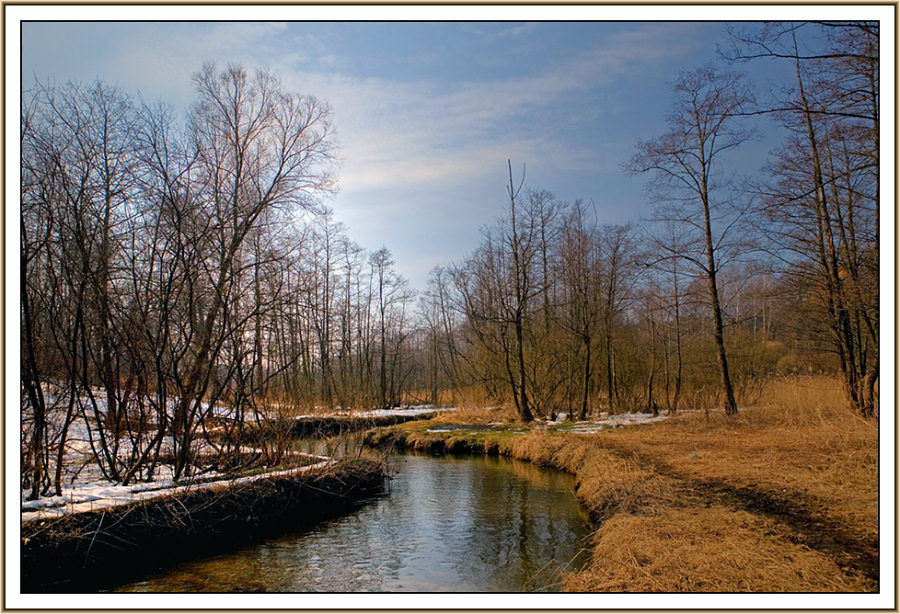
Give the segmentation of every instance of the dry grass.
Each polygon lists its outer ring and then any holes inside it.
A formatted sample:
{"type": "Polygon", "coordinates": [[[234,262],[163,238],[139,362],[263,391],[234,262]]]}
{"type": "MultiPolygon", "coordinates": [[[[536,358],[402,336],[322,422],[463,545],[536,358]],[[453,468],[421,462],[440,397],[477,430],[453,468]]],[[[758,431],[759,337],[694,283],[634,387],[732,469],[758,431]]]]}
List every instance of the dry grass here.
{"type": "Polygon", "coordinates": [[[454,390],[449,400],[449,404],[462,409],[475,409],[493,406],[494,402],[482,386],[473,385],[473,386],[462,387],[454,390]]]}
{"type": "Polygon", "coordinates": [[[586,570],[568,577],[564,588],[570,591],[666,592],[807,592],[819,591],[852,592],[874,590],[873,582],[861,575],[845,572],[828,556],[793,542],[775,522],[744,511],[713,506],[709,508],[672,509],[648,515],[620,514],[603,524],[596,534],[592,565],[586,570]]]}
{"type": "Polygon", "coordinates": [[[870,429],[874,424],[858,416],[851,408],[840,381],[836,377],[821,376],[794,376],[769,381],[762,389],[756,410],[747,414],[749,418],[758,422],[788,426],[810,427],[815,426],[834,428],[853,423],[857,426],[864,425],[870,429]]]}
{"type": "Polygon", "coordinates": [[[441,423],[463,425],[500,423],[506,426],[512,426],[516,421],[516,416],[514,410],[504,407],[487,409],[480,407],[461,405],[457,410],[439,413],[435,420],[441,423]]]}
{"type": "Polygon", "coordinates": [[[759,406],[741,412],[736,418],[714,413],[708,423],[702,415],[694,414],[634,432],[609,432],[604,443],[622,451],[628,451],[669,473],[699,482],[724,484],[731,488],[760,492],[787,505],[803,508],[813,518],[869,541],[877,540],[878,486],[878,422],[861,419],[852,412],[843,397],[839,384],[829,377],[775,380],[762,393],[759,406]]]}
{"type": "MultiPolygon", "coordinates": [[[[635,428],[615,429],[588,435],[503,431],[456,431],[449,433],[427,433],[428,423],[404,424],[379,437],[418,449],[482,452],[509,456],[576,474],[576,494],[598,526],[592,564],[566,581],[568,591],[877,591],[878,535],[878,422],[860,419],[849,409],[838,382],[827,377],[797,377],[770,382],[759,391],[758,405],[732,418],[712,411],[708,420],[703,412],[682,413],[675,419],[635,428]]],[[[456,423],[483,424],[497,419],[495,411],[456,413],[456,423]]]]}

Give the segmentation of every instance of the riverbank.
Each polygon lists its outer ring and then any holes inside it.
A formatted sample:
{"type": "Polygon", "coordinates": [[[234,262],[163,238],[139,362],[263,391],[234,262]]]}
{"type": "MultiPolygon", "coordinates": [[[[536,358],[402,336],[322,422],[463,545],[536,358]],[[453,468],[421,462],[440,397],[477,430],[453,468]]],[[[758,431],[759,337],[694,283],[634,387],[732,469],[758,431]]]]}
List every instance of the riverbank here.
{"type": "Polygon", "coordinates": [[[109,507],[22,522],[21,592],[81,592],[98,590],[119,584],[149,569],[180,560],[230,549],[267,535],[303,527],[350,509],[383,492],[386,478],[384,467],[373,461],[356,460],[331,462],[218,483],[177,489],[151,498],[109,507]]]}
{"type": "Polygon", "coordinates": [[[331,436],[344,433],[432,418],[436,415],[435,409],[417,409],[399,410],[382,410],[382,414],[376,411],[355,413],[344,415],[306,416],[298,417],[294,422],[291,428],[291,437],[298,438],[331,436]]]}
{"type": "MultiPolygon", "coordinates": [[[[280,437],[297,438],[307,438],[311,437],[322,438],[374,428],[433,418],[438,410],[428,406],[400,409],[385,409],[377,410],[336,412],[296,416],[288,419],[286,427],[281,421],[262,421],[257,425],[243,425],[241,443],[259,445],[280,437]]],[[[226,431],[221,428],[217,433],[220,438],[227,438],[226,431]]]]}
{"type": "Polygon", "coordinates": [[[840,403],[841,394],[829,380],[797,380],[773,383],[754,407],[729,418],[720,413],[693,412],[679,414],[661,422],[579,433],[566,423],[526,428],[511,422],[497,425],[495,413],[446,416],[367,432],[366,445],[439,452],[505,455],[571,473],[576,477],[576,497],[587,509],[595,526],[591,564],[566,578],[565,588],[570,591],[706,592],[877,592],[879,575],[878,524],[878,422],[859,419],[840,403]]]}

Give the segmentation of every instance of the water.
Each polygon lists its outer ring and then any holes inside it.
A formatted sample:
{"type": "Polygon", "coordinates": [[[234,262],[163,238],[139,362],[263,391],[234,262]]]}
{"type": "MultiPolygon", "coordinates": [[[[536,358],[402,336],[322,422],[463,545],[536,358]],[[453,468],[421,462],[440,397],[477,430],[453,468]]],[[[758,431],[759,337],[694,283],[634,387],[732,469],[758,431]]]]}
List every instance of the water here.
{"type": "Polygon", "coordinates": [[[580,567],[586,560],[587,519],[572,494],[573,479],[568,475],[516,461],[482,457],[436,457],[400,453],[391,457],[393,476],[389,495],[374,501],[352,513],[301,532],[284,535],[226,554],[183,563],[165,572],[116,589],[126,591],[232,592],[236,591],[323,592],[384,591],[512,591],[557,590],[562,570],[580,567]]]}

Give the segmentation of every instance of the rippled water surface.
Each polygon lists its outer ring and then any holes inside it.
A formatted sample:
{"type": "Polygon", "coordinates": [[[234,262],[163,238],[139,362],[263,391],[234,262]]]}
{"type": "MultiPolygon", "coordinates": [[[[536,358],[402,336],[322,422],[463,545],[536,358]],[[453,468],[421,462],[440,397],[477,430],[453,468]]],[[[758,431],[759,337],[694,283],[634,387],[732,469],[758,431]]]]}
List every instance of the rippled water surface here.
{"type": "Polygon", "coordinates": [[[583,549],[588,529],[587,520],[572,494],[573,479],[565,474],[506,459],[471,457],[439,457],[406,454],[392,456],[393,476],[389,494],[347,515],[306,530],[272,539],[226,554],[183,563],[168,571],[118,589],[129,591],[298,591],[352,592],[357,591],[500,591],[557,590],[561,567],[579,566],[587,559],[583,549]]]}

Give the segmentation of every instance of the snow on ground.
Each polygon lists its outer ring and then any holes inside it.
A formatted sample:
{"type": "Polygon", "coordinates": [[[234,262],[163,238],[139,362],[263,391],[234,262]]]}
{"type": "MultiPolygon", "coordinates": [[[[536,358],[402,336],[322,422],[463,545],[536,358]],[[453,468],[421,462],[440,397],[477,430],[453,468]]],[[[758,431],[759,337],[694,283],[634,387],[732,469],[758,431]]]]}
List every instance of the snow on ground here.
{"type": "Polygon", "coordinates": [[[23,491],[21,520],[25,522],[31,520],[53,518],[69,514],[112,508],[138,501],[145,501],[160,497],[219,486],[241,484],[278,476],[300,474],[334,464],[336,460],[326,457],[301,453],[296,453],[319,461],[306,466],[264,473],[233,479],[214,472],[195,477],[187,484],[176,485],[171,478],[165,478],[154,481],[125,486],[111,483],[106,481],[83,482],[63,487],[63,496],[55,496],[34,501],[26,501],[27,493],[23,491]]]}
{"type": "Polygon", "coordinates": [[[661,414],[654,417],[652,413],[627,413],[610,415],[606,412],[602,412],[599,419],[586,421],[578,421],[570,424],[571,426],[562,421],[562,418],[558,417],[556,422],[549,424],[557,425],[567,432],[580,433],[593,433],[598,432],[606,428],[612,428],[629,425],[652,423],[667,419],[670,416],[661,414]]]}
{"type": "Polygon", "coordinates": [[[321,413],[295,415],[292,419],[341,418],[369,418],[393,416],[422,416],[442,412],[458,411],[459,408],[452,407],[448,408],[436,407],[429,405],[421,405],[402,408],[363,410],[345,410],[325,411],[321,413]]]}
{"type": "MultiPolygon", "coordinates": [[[[162,496],[190,488],[210,487],[229,481],[223,475],[210,472],[194,476],[189,483],[176,486],[172,479],[171,468],[164,465],[157,466],[158,480],[124,486],[105,480],[96,464],[91,442],[97,447],[99,437],[94,415],[86,422],[80,409],[69,425],[63,471],[64,483],[62,496],[43,497],[36,501],[26,501],[31,489],[22,491],[22,521],[53,517],[66,514],[107,508],[162,496]]],[[[389,416],[424,416],[441,411],[454,411],[459,408],[438,408],[428,405],[419,405],[406,408],[326,412],[315,414],[294,416],[293,419],[310,418],[337,418],[341,417],[370,418],[389,416]]],[[[51,410],[48,414],[52,432],[61,431],[65,413],[65,399],[56,394],[56,387],[45,390],[51,410]]],[[[225,419],[233,417],[233,410],[221,405],[210,405],[204,402],[200,408],[204,416],[225,419]]],[[[118,442],[118,457],[126,459],[131,452],[133,443],[129,437],[122,437],[118,442]]],[[[211,446],[200,438],[191,443],[194,454],[213,452],[211,446]]],[[[295,454],[309,457],[318,466],[335,461],[329,457],[296,452],[295,454]]],[[[93,390],[101,417],[106,408],[103,390],[93,390]]],[[[171,437],[167,436],[162,442],[161,453],[171,453],[172,447],[171,437]]],[[[266,415],[247,412],[245,420],[266,419],[266,415]]],[[[87,397],[77,398],[79,406],[88,406],[87,397]]],[[[146,445],[149,434],[140,434],[141,445],[146,445]]],[[[252,453],[260,451],[252,448],[242,447],[240,451],[252,453]]],[[[258,479],[279,473],[267,473],[249,479],[258,479]]],[[[223,427],[210,427],[211,432],[223,427]]],[[[280,473],[305,470],[301,468],[280,473]]]]}
{"type": "Polygon", "coordinates": [[[455,411],[459,408],[436,408],[432,406],[418,406],[402,409],[398,408],[394,409],[378,409],[354,413],[355,416],[366,417],[406,416],[417,416],[430,414],[447,411],[455,411]]]}

